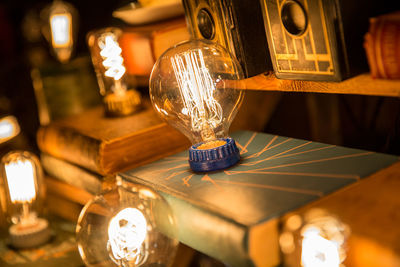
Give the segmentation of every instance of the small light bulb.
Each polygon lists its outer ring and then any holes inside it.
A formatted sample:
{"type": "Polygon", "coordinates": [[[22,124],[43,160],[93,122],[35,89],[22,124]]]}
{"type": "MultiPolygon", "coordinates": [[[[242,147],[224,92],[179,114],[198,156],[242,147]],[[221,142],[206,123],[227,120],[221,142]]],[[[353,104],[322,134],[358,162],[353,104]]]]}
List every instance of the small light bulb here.
{"type": "Polygon", "coordinates": [[[141,99],[140,94],[136,90],[127,88],[127,83],[125,80],[126,69],[124,65],[124,60],[122,56],[122,50],[118,42],[122,32],[121,30],[115,27],[101,29],[88,33],[88,43],[100,90],[100,93],[103,97],[106,113],[111,116],[120,116],[132,114],[134,112],[140,107],[141,99]]]}
{"type": "Polygon", "coordinates": [[[344,266],[343,263],[346,257],[346,242],[350,233],[349,227],[331,214],[324,210],[315,208],[309,210],[302,216],[297,214],[289,216],[283,227],[279,240],[280,246],[283,253],[283,264],[286,266],[321,267],[337,267],[344,266]]]}
{"type": "Polygon", "coordinates": [[[152,104],[156,111],[173,126],[179,130],[189,138],[193,144],[189,151],[189,162],[192,169],[199,172],[212,171],[229,167],[238,162],[240,158],[239,152],[233,139],[228,136],[229,127],[241,104],[244,95],[242,90],[230,88],[232,81],[239,83],[243,77],[243,73],[239,63],[228,51],[216,43],[204,40],[195,40],[179,44],[169,49],[160,56],[153,68],[150,79],[150,93],[152,104]]]}
{"type": "Polygon", "coordinates": [[[38,217],[42,199],[42,171],[38,160],[36,156],[26,151],[11,151],[3,157],[1,162],[2,168],[2,174],[6,203],[5,211],[12,223],[9,229],[11,244],[18,248],[23,248],[36,246],[47,242],[50,237],[50,231],[48,227],[48,222],[44,219],[38,217]]]}
{"type": "Polygon", "coordinates": [[[135,208],[125,208],[112,218],[108,227],[108,241],[109,255],[114,262],[118,264],[122,261],[133,262],[137,265],[146,260],[145,248],[142,248],[147,235],[147,222],[142,212],[135,208]]]}
{"type": "Polygon", "coordinates": [[[17,120],[14,116],[7,116],[0,119],[0,144],[5,142],[13,138],[19,134],[20,133],[20,129],[19,124],[17,120]]]}
{"type": "Polygon", "coordinates": [[[67,63],[70,59],[74,48],[75,42],[77,26],[77,12],[75,8],[69,3],[60,0],[56,0],[45,8],[43,12],[48,19],[49,27],[49,33],[50,43],[54,53],[58,60],[62,63],[67,63]]]}
{"type": "Polygon", "coordinates": [[[329,240],[321,236],[320,229],[315,227],[310,226],[304,229],[303,228],[302,252],[301,257],[302,265],[305,267],[339,267],[340,261],[338,244],[335,241],[329,240]]]}
{"type": "Polygon", "coordinates": [[[174,258],[178,243],[177,238],[177,225],[171,209],[167,201],[155,191],[145,186],[128,182],[117,176],[116,186],[101,193],[87,203],[82,210],[78,220],[76,229],[78,249],[84,263],[88,266],[170,266],[174,258]]]}

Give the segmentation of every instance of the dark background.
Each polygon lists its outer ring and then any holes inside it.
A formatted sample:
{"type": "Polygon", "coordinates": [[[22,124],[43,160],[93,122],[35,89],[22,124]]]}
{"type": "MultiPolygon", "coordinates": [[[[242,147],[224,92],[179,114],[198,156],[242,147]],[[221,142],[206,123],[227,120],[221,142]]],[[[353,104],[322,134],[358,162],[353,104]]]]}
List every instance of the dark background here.
{"type": "MultiPolygon", "coordinates": [[[[261,130],[269,133],[336,144],[394,154],[400,154],[400,103],[398,98],[371,96],[289,93],[283,93],[279,102],[269,119],[261,130]],[[324,103],[334,103],[337,112],[329,115],[323,120],[311,121],[311,117],[318,115],[323,118],[323,113],[318,114],[318,110],[310,108],[310,98],[324,107],[324,103]],[[315,130],[326,131],[332,123],[332,119],[338,121],[335,134],[315,135],[315,130]]],[[[39,123],[36,102],[30,74],[32,66],[28,58],[28,51],[36,44],[48,48],[48,44],[44,38],[31,43],[22,34],[22,22],[28,11],[38,12],[51,1],[13,1],[7,0],[0,2],[0,115],[11,114],[16,116],[21,124],[23,140],[17,148],[26,148],[37,152],[35,137],[39,123]]],[[[68,2],[75,6],[79,13],[79,26],[76,50],[74,56],[89,54],[85,40],[87,32],[94,29],[113,25],[120,26],[125,24],[112,17],[112,11],[124,4],[128,1],[84,1],[74,0],[68,2]]],[[[54,60],[49,53],[48,60],[54,60]]],[[[267,92],[264,97],[269,97],[267,92]]]]}

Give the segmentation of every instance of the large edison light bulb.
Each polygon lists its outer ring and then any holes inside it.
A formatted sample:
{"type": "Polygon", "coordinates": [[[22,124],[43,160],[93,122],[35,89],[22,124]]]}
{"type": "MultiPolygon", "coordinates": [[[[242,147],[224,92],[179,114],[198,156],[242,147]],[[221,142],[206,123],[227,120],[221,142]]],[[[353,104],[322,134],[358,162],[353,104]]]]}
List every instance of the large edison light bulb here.
{"type": "Polygon", "coordinates": [[[178,243],[177,238],[177,226],[171,208],[164,198],[153,190],[145,186],[128,182],[117,176],[117,182],[115,187],[107,190],[95,197],[86,204],[82,210],[77,223],[76,233],[79,252],[84,262],[88,266],[163,266],[167,267],[171,265],[175,255],[178,243]]]}
{"type": "Polygon", "coordinates": [[[150,78],[150,96],[154,109],[169,123],[188,137],[193,144],[189,151],[189,162],[193,171],[204,172],[227,168],[238,162],[240,158],[239,153],[234,140],[228,136],[229,127],[241,104],[244,95],[242,90],[230,88],[231,84],[236,84],[235,88],[241,88],[237,85],[243,77],[243,73],[240,64],[230,53],[217,43],[204,40],[192,40],[177,45],[169,49],[160,56],[153,68],[150,78]]]}

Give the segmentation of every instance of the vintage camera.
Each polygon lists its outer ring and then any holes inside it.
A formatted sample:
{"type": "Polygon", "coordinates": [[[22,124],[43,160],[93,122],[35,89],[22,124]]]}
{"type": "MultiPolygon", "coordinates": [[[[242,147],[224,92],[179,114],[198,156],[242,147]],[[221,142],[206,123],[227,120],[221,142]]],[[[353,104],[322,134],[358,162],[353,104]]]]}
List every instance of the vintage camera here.
{"type": "Polygon", "coordinates": [[[250,77],[267,71],[272,70],[272,66],[267,43],[260,3],[257,1],[235,0],[222,0],[218,1],[212,0],[183,0],[187,22],[191,35],[195,38],[206,39],[215,41],[229,50],[238,60],[242,66],[246,77],[250,77]]]}
{"type": "Polygon", "coordinates": [[[361,1],[349,0],[345,1],[331,0],[260,0],[263,12],[265,27],[270,53],[276,76],[280,78],[304,80],[331,81],[339,81],[368,70],[367,62],[363,45],[363,36],[368,30],[369,18],[386,9],[384,1],[368,0],[361,1]]]}

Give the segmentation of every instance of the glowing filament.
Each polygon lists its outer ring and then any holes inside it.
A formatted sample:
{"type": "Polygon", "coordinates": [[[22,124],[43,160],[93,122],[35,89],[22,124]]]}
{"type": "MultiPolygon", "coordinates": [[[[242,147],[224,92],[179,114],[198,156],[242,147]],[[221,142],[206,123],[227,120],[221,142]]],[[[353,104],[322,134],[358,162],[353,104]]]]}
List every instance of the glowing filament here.
{"type": "Polygon", "coordinates": [[[201,131],[203,137],[213,137],[214,133],[210,133],[210,127],[213,129],[217,127],[222,121],[222,109],[219,103],[215,100],[213,96],[215,89],[215,85],[209,72],[205,64],[202,51],[198,49],[198,50],[180,53],[171,58],[171,61],[176,78],[178,82],[179,90],[184,103],[184,107],[182,113],[191,117],[191,126],[194,131],[201,131]]]}
{"type": "Polygon", "coordinates": [[[309,227],[303,234],[302,249],[301,258],[303,267],[337,267],[340,265],[341,259],[340,261],[339,248],[337,242],[326,239],[320,235],[320,230],[314,227],[309,227]]]}
{"type": "Polygon", "coordinates": [[[65,14],[56,14],[51,16],[50,19],[51,33],[53,38],[52,39],[52,44],[54,48],[61,48],[70,46],[71,40],[72,30],[71,21],[71,15],[67,13],[65,14]]]}
{"type": "Polygon", "coordinates": [[[125,208],[112,218],[108,227],[108,246],[110,251],[110,255],[113,260],[120,261],[120,260],[133,261],[137,264],[142,260],[140,256],[142,253],[142,245],[147,235],[147,223],[145,218],[140,210],[133,208],[125,208]]]}
{"type": "Polygon", "coordinates": [[[16,162],[12,162],[6,165],[5,166],[6,177],[9,191],[11,200],[14,203],[28,203],[35,199],[36,195],[35,180],[34,172],[32,164],[30,161],[18,161],[16,162]]]}
{"type": "Polygon", "coordinates": [[[100,54],[103,59],[102,65],[106,68],[105,76],[110,77],[117,81],[121,79],[124,74],[126,70],[123,64],[123,59],[121,55],[122,50],[121,49],[116,41],[114,36],[107,34],[104,38],[100,38],[99,45],[101,50],[100,54]]]}
{"type": "Polygon", "coordinates": [[[14,137],[19,134],[20,130],[20,128],[16,118],[13,116],[7,116],[0,120],[0,143],[2,143],[14,137]]]}

